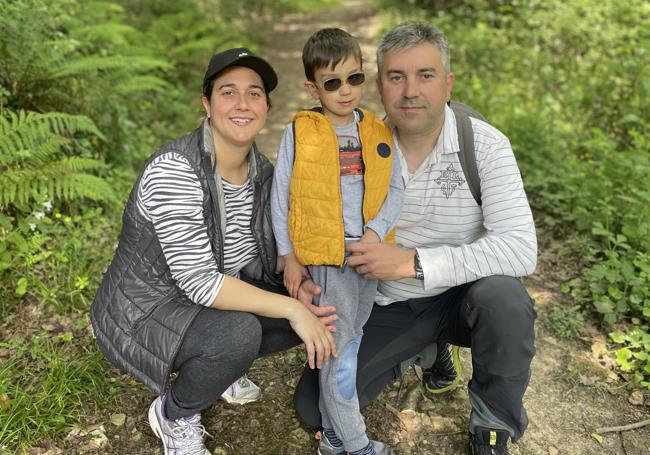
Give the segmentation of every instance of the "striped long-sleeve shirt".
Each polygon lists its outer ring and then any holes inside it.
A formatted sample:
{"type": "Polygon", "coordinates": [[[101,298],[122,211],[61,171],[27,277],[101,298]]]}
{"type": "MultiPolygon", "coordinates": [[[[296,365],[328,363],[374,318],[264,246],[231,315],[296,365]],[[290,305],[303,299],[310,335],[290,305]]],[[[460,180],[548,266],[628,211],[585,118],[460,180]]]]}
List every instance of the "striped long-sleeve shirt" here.
{"type": "Polygon", "coordinates": [[[137,194],[138,209],[153,224],[171,273],[178,285],[194,303],[207,306],[212,304],[222,284],[224,274],[234,276],[257,255],[258,251],[251,229],[251,221],[253,202],[253,187],[249,179],[242,185],[235,185],[222,179],[226,218],[223,253],[224,267],[223,273],[219,272],[217,261],[212,252],[203,212],[203,193],[195,172],[183,156],[170,152],[156,158],[146,168],[140,181],[137,194]]]}
{"type": "Polygon", "coordinates": [[[536,266],[537,244],[533,218],[516,161],[507,137],[486,122],[471,118],[483,206],[478,205],[473,198],[458,158],[459,146],[455,118],[452,110],[447,106],[445,113],[445,122],[433,151],[414,173],[410,174],[399,146],[398,134],[395,134],[396,149],[402,162],[402,171],[405,182],[404,204],[396,227],[397,243],[408,248],[416,248],[420,257],[424,274],[424,281],[413,279],[380,282],[377,303],[382,304],[413,298],[437,295],[452,287],[491,275],[524,276],[533,272],[536,266]]]}

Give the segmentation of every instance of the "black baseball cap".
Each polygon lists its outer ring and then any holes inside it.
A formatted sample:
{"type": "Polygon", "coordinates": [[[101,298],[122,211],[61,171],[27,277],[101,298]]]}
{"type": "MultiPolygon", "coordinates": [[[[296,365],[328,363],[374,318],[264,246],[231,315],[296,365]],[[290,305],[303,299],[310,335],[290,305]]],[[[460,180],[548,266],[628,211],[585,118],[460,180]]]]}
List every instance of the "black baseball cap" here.
{"type": "Polygon", "coordinates": [[[246,48],[233,48],[214,55],[212,56],[203,80],[203,93],[205,94],[209,87],[211,80],[222,71],[230,67],[237,66],[241,66],[249,68],[258,73],[262,80],[266,93],[270,93],[277,85],[278,79],[275,71],[269,63],[246,48]]]}

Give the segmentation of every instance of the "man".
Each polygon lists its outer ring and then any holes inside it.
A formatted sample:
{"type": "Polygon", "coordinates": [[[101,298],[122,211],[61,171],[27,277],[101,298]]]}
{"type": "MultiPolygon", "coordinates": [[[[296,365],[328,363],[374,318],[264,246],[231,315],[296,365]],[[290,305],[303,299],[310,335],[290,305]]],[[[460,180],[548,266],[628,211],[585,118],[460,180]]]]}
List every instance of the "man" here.
{"type": "MultiPolygon", "coordinates": [[[[472,453],[507,454],[507,439],[520,439],[527,426],[527,416],[521,402],[530,378],[530,365],[534,352],[534,310],[532,301],[517,277],[532,274],[536,265],[537,246],[534,224],[517,165],[508,139],[494,127],[480,120],[472,119],[477,166],[481,184],[482,205],[474,201],[459,161],[458,135],[453,111],[448,106],[454,81],[446,38],[439,30],[427,24],[406,22],[391,30],[380,43],[377,53],[378,75],[377,84],[386,113],[394,128],[395,147],[400,153],[405,184],[404,204],[397,226],[397,244],[352,244],[349,265],[368,278],[381,280],[375,305],[367,323],[358,356],[357,386],[360,405],[364,406],[374,400],[385,386],[401,374],[400,364],[435,342],[445,342],[472,348],[473,375],[468,387],[471,407],[469,430],[472,453]]],[[[313,407],[318,392],[311,375],[305,374],[299,384],[294,400],[299,417],[308,425],[318,426],[318,416],[313,407]]],[[[316,292],[316,287],[306,284],[302,290],[316,292]]]]}

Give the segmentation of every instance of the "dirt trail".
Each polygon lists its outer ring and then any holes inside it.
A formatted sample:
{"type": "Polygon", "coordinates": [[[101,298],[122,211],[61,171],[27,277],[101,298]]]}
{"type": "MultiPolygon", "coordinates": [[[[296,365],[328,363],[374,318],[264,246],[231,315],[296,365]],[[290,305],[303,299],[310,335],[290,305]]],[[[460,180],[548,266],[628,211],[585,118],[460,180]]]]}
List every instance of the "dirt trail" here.
{"type": "MultiPolygon", "coordinates": [[[[595,338],[573,343],[557,339],[544,331],[537,323],[537,354],[534,360],[532,380],[525,397],[531,425],[522,440],[511,448],[512,454],[650,454],[650,427],[618,434],[609,432],[601,445],[591,435],[595,428],[636,422],[650,417],[648,405],[634,406],[627,402],[628,395],[624,388],[606,383],[607,371],[589,349],[595,338]]],[[[206,430],[215,437],[206,441],[213,454],[315,454],[316,444],[311,433],[299,425],[291,404],[292,392],[302,369],[298,349],[288,352],[256,361],[249,375],[263,390],[262,400],[245,406],[230,406],[220,401],[203,414],[206,430]]],[[[266,127],[257,143],[273,160],[283,129],[295,111],[313,105],[302,86],[304,79],[300,57],[303,44],[310,34],[324,26],[342,27],[358,37],[362,43],[368,80],[363,105],[378,113],[382,111],[373,82],[375,74],[374,52],[379,32],[379,19],[366,0],[345,1],[345,7],[331,12],[288,15],[275,25],[263,54],[276,66],[281,82],[272,97],[273,105],[266,127]]],[[[456,391],[431,400],[421,395],[417,375],[412,371],[389,387],[377,402],[364,411],[370,435],[390,443],[398,454],[466,454],[469,407],[466,387],[471,367],[469,349],[463,352],[464,382],[456,391]]],[[[98,453],[127,454],[161,454],[163,449],[147,425],[146,410],[153,396],[143,387],[134,385],[134,390],[100,416],[92,416],[89,420],[107,422],[111,413],[127,413],[126,423],[118,428],[105,423],[109,442],[98,453]]],[[[525,281],[535,300],[541,317],[547,304],[561,299],[557,259],[547,253],[547,246],[542,241],[540,263],[536,274],[525,281]]],[[[78,447],[69,447],[68,453],[85,453],[78,447]]]]}

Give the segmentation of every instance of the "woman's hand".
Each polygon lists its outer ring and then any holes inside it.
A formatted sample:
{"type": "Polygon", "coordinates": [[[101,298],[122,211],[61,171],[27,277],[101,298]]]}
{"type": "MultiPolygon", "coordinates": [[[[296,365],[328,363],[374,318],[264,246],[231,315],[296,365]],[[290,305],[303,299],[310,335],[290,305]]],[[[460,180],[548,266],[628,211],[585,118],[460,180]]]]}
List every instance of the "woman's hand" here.
{"type": "Polygon", "coordinates": [[[281,257],[284,261],[284,284],[290,296],[294,298],[297,298],[301,282],[305,279],[309,277],[309,274],[306,267],[301,264],[293,252],[281,257]]]}
{"type": "Polygon", "coordinates": [[[288,319],[292,328],[305,344],[307,359],[310,368],[319,368],[324,364],[328,364],[330,355],[337,357],[336,345],[333,338],[327,327],[313,314],[304,306],[300,303],[296,302],[297,304],[288,319]]]}
{"type": "Polygon", "coordinates": [[[311,278],[306,278],[300,285],[297,298],[309,311],[318,317],[321,322],[325,324],[328,330],[332,332],[337,331],[334,322],[339,319],[336,313],[336,309],[333,305],[317,306],[312,303],[315,296],[320,295],[321,291],[320,286],[316,285],[311,278]]]}

